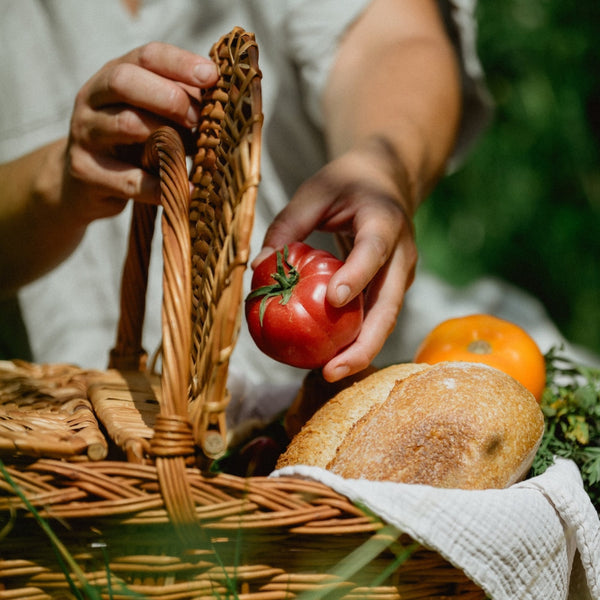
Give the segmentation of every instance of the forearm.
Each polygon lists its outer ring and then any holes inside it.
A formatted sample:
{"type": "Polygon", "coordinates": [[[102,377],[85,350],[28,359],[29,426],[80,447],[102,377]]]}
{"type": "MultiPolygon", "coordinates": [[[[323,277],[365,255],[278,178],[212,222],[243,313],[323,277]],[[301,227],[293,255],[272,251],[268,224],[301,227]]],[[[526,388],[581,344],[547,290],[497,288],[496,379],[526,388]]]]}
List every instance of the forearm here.
{"type": "Polygon", "coordinates": [[[77,220],[62,202],[61,197],[66,140],[60,140],[0,166],[0,295],[5,296],[15,292],[18,288],[49,271],[70,254],[80,240],[85,230],[85,225],[77,220]]]}
{"type": "Polygon", "coordinates": [[[341,45],[324,98],[324,113],[326,118],[329,150],[336,157],[352,148],[368,145],[377,146],[395,162],[395,177],[401,189],[405,210],[412,214],[443,172],[454,143],[460,115],[460,76],[455,52],[446,36],[435,2],[427,0],[376,0],[350,30],[341,45]]]}

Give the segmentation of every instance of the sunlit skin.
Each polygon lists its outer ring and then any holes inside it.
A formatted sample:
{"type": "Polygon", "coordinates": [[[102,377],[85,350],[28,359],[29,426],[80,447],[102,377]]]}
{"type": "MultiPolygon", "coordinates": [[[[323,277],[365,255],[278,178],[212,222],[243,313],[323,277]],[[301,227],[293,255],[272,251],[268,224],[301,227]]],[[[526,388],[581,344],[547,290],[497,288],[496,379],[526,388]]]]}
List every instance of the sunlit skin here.
{"type": "MultiPolygon", "coordinates": [[[[315,229],[330,232],[343,239],[348,252],[343,265],[327,286],[327,299],[332,306],[341,307],[360,295],[365,297],[365,319],[357,339],[323,366],[324,378],[335,382],[370,365],[394,328],[408,287],[414,278],[417,253],[412,222],[417,207],[441,178],[453,149],[460,120],[461,104],[459,60],[446,32],[435,0],[373,0],[345,33],[333,59],[329,77],[322,94],[323,133],[329,162],[299,187],[265,233],[264,246],[267,253],[295,241],[304,241],[315,229]]],[[[215,66],[206,58],[163,43],[151,42],[105,64],[81,87],[74,100],[70,126],[64,137],[0,166],[0,291],[10,294],[62,263],[75,249],[92,221],[118,214],[129,201],[157,203],[160,183],[142,168],[138,147],[159,125],[170,124],[185,132],[198,125],[201,89],[213,85],[217,77],[215,66]]]]}

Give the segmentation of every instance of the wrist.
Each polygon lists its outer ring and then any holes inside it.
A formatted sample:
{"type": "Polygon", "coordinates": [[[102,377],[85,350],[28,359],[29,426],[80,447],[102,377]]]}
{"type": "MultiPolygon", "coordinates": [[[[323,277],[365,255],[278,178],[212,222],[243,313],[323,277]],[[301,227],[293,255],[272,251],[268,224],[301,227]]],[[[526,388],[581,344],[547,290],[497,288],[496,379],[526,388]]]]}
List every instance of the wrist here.
{"type": "Polygon", "coordinates": [[[398,148],[383,134],[375,134],[364,139],[357,147],[357,151],[363,155],[363,164],[372,164],[379,172],[378,177],[380,181],[386,181],[391,195],[399,205],[405,214],[407,220],[411,225],[418,207],[423,198],[423,192],[424,186],[419,169],[412,168],[398,148]]]}
{"type": "Polygon", "coordinates": [[[41,218],[51,218],[57,227],[69,232],[76,239],[94,219],[77,208],[85,205],[80,202],[70,201],[70,197],[77,199],[80,195],[69,191],[68,179],[65,174],[68,167],[67,151],[68,143],[67,139],[63,138],[46,146],[40,159],[38,171],[32,185],[32,209],[41,218]]]}
{"type": "Polygon", "coordinates": [[[62,178],[66,141],[58,140],[0,167],[0,244],[0,283],[4,289],[12,292],[48,271],[64,259],[74,248],[80,240],[87,225],[75,217],[62,201],[62,178]]]}

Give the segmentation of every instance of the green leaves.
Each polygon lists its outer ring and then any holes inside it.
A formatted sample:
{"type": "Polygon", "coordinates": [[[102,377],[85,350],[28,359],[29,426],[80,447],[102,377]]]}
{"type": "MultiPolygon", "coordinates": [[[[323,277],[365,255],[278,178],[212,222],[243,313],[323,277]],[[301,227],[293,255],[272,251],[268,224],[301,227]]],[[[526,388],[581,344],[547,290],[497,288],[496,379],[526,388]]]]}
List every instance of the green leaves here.
{"type": "Polygon", "coordinates": [[[600,250],[600,84],[597,74],[600,61],[600,46],[597,42],[600,7],[598,0],[583,0],[571,4],[560,0],[516,1],[481,0],[477,4],[478,50],[495,105],[494,117],[460,170],[443,179],[416,214],[421,265],[461,287],[487,274],[513,282],[539,298],[566,339],[600,353],[600,270],[597,263],[600,250]]]}
{"type": "Polygon", "coordinates": [[[541,445],[532,466],[531,475],[538,475],[544,472],[552,463],[555,456],[572,459],[580,469],[584,485],[596,509],[600,512],[600,370],[577,364],[560,354],[554,347],[546,354],[547,374],[547,386],[544,392],[541,406],[547,422],[541,445]]]}

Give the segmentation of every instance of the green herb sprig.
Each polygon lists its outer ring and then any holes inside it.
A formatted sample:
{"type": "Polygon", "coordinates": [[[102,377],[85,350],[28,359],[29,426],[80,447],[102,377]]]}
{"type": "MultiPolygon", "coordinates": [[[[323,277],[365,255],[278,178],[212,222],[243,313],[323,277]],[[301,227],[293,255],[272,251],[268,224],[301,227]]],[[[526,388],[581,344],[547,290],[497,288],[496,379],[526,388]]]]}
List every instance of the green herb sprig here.
{"type": "Polygon", "coordinates": [[[546,355],[547,384],[542,397],[541,406],[546,420],[545,429],[540,448],[534,460],[530,475],[534,476],[543,473],[552,463],[555,456],[571,459],[577,464],[580,470],[585,488],[597,511],[600,512],[600,369],[577,364],[563,354],[562,349],[552,348],[546,355]]]}

